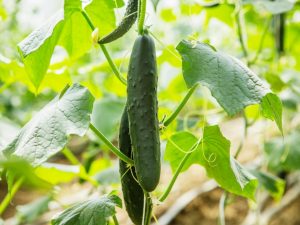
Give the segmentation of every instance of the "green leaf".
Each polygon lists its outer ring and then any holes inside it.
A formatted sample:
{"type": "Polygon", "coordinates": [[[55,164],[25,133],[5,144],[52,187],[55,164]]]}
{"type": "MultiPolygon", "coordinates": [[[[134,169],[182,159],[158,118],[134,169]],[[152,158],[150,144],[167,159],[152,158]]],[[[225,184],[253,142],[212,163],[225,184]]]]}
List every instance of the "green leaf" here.
{"type": "Polygon", "coordinates": [[[264,148],[268,161],[268,167],[275,172],[286,171],[290,171],[299,170],[300,168],[300,131],[298,130],[294,130],[293,132],[287,135],[284,139],[281,137],[277,137],[272,139],[265,143],[264,148]]]}
{"type": "Polygon", "coordinates": [[[62,9],[49,20],[39,28],[34,31],[26,38],[18,44],[18,49],[20,53],[23,63],[31,81],[37,89],[42,81],[50,63],[51,57],[53,53],[55,47],[59,39],[61,30],[63,29],[64,21],[63,22],[64,17],[62,9]]]}
{"type": "Polygon", "coordinates": [[[222,134],[218,126],[204,127],[203,141],[203,145],[200,144],[198,148],[202,154],[202,158],[201,165],[204,166],[207,172],[208,176],[213,178],[217,181],[220,186],[226,190],[235,194],[250,198],[254,200],[254,196],[257,185],[257,181],[255,177],[238,163],[235,159],[230,156],[230,141],[225,138],[222,134]]]}
{"type": "Polygon", "coordinates": [[[285,181],[271,174],[261,171],[255,170],[251,170],[251,172],[258,180],[260,185],[262,185],[269,193],[275,200],[279,201],[281,198],[284,192],[285,186],[285,181]]]}
{"type": "MultiPolygon", "coordinates": [[[[198,140],[193,134],[185,131],[181,132],[176,133],[169,138],[166,147],[164,158],[166,161],[170,162],[171,167],[173,172],[175,172],[184,156],[189,152],[191,148],[198,140]]],[[[182,172],[186,171],[192,164],[196,164],[200,162],[201,160],[201,154],[199,154],[199,151],[194,151],[188,159],[184,165],[181,171],[182,172]]]]}
{"type": "Polygon", "coordinates": [[[29,186],[34,187],[45,189],[49,189],[53,186],[45,180],[40,178],[36,175],[33,167],[26,161],[25,160],[18,157],[12,157],[8,159],[1,159],[0,162],[0,168],[1,168],[7,171],[6,176],[7,174],[7,179],[9,187],[9,191],[11,191],[11,188],[16,180],[20,178],[25,178],[23,183],[24,183],[29,186]]]}
{"type": "Polygon", "coordinates": [[[272,93],[269,93],[263,97],[261,103],[262,112],[263,116],[270,119],[274,121],[274,119],[276,123],[281,132],[282,133],[283,133],[282,124],[282,104],[278,96],[272,93]]]}
{"type": "Polygon", "coordinates": [[[82,55],[91,48],[92,44],[91,35],[91,30],[83,15],[81,13],[81,0],[65,0],[64,8],[60,10],[49,20],[39,28],[34,31],[26,38],[18,44],[18,47],[23,63],[31,81],[37,90],[43,80],[48,68],[56,45],[60,45],[66,49],[71,58],[76,58],[82,55]]]}
{"type": "Polygon", "coordinates": [[[80,0],[65,0],[64,9],[65,19],[64,23],[64,27],[60,34],[61,36],[58,44],[64,47],[72,58],[77,58],[90,49],[92,45],[91,30],[85,18],[81,13],[81,4],[82,4],[80,0]]]}
{"type": "MultiPolygon", "coordinates": [[[[218,126],[210,126],[204,128],[203,138],[196,150],[191,153],[181,173],[193,164],[199,164],[205,168],[208,176],[216,180],[219,185],[226,190],[235,194],[254,199],[254,195],[257,185],[257,181],[255,177],[238,163],[237,161],[230,156],[230,142],[222,135],[218,126]]],[[[189,152],[191,148],[198,140],[193,134],[186,132],[180,132],[173,135],[168,141],[165,155],[165,159],[170,162],[173,171],[175,171],[181,161],[186,154],[185,152],[189,152]]]]}
{"type": "Polygon", "coordinates": [[[234,115],[242,110],[246,106],[260,103],[261,99],[270,91],[255,74],[238,60],[228,55],[216,51],[208,45],[201,43],[196,43],[194,44],[188,41],[184,40],[176,47],[182,57],[183,76],[188,87],[192,87],[195,83],[199,82],[208,87],[210,90],[213,96],[229,115],[234,115]]]}
{"type": "Polygon", "coordinates": [[[92,124],[99,130],[110,140],[111,140],[115,137],[118,127],[125,103],[124,101],[117,98],[109,97],[95,101],[91,118],[92,124]]]}
{"type": "MultiPolygon", "coordinates": [[[[14,83],[19,82],[27,86],[29,90],[33,93],[37,94],[41,92],[45,89],[49,88],[56,92],[60,92],[67,84],[71,83],[71,79],[70,75],[66,69],[67,68],[60,68],[56,70],[48,70],[48,71],[40,85],[38,91],[32,83],[28,76],[27,72],[25,70],[24,66],[19,63],[15,61],[8,60],[1,60],[1,54],[0,56],[0,80],[4,82],[8,86],[14,83]],[[58,79],[61,82],[57,82],[58,79]]],[[[5,87],[4,85],[2,90],[0,87],[0,93],[5,87]]]]}
{"type": "Polygon", "coordinates": [[[28,122],[21,130],[15,139],[3,150],[6,157],[17,156],[21,157],[27,160],[34,166],[40,165],[53,155],[62,150],[67,142],[67,136],[71,134],[76,134],[80,136],[83,136],[89,127],[90,120],[90,116],[94,99],[87,89],[77,84],[75,84],[67,89],[63,96],[58,96],[49,103],[28,122]]]}
{"type": "Polygon", "coordinates": [[[74,165],[69,165],[50,163],[43,163],[43,164],[36,168],[35,170],[35,174],[42,179],[46,178],[47,182],[48,182],[54,185],[61,183],[64,183],[72,181],[72,180],[80,175],[80,166],[74,165]]]}
{"type": "Polygon", "coordinates": [[[121,0],[107,0],[105,1],[93,0],[84,8],[93,22],[94,26],[99,28],[99,36],[103,36],[113,30],[116,26],[116,20],[114,10],[114,8],[118,8],[124,6],[124,2],[121,0]]]}
{"type": "Polygon", "coordinates": [[[31,203],[24,205],[17,206],[17,216],[19,223],[29,223],[33,224],[33,223],[39,216],[48,211],[48,206],[50,202],[51,202],[53,198],[51,195],[47,195],[36,200],[31,203]]]}
{"type": "Polygon", "coordinates": [[[106,225],[108,218],[116,214],[115,206],[122,207],[121,199],[115,195],[110,195],[108,196],[103,196],[99,198],[82,202],[75,205],[67,209],[63,212],[55,219],[54,218],[51,222],[52,225],[106,225]]]}

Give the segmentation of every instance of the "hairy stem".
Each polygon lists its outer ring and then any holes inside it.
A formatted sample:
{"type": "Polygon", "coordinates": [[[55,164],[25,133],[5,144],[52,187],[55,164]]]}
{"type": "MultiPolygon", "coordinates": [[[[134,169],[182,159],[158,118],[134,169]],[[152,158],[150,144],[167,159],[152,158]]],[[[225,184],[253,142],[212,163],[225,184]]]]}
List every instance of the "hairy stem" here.
{"type": "Polygon", "coordinates": [[[98,138],[100,138],[105,144],[105,145],[109,147],[112,152],[122,160],[128,164],[133,165],[133,160],[128,157],[125,155],[109,141],[93,124],[90,124],[90,128],[98,138]]]}

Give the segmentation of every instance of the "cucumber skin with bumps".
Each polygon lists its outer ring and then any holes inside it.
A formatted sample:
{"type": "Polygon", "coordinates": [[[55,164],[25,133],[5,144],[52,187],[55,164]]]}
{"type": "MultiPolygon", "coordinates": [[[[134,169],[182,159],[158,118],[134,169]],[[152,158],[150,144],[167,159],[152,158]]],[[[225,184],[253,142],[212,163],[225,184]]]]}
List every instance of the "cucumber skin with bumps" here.
{"type": "Polygon", "coordinates": [[[119,25],[110,33],[101,39],[99,41],[100,44],[104,44],[109,43],[118,39],[128,32],[129,30],[135,22],[137,18],[138,14],[137,12],[138,10],[138,0],[129,0],[124,16],[119,25]]]}
{"type": "Polygon", "coordinates": [[[160,150],[159,127],[159,123],[157,113],[158,108],[157,97],[157,70],[155,50],[155,45],[153,40],[146,32],[142,35],[139,35],[134,44],[130,59],[127,84],[127,92],[128,96],[127,103],[127,108],[128,112],[130,133],[133,151],[133,157],[138,180],[140,184],[145,191],[150,192],[154,190],[159,182],[161,166],[160,163],[160,150]]]}
{"type": "MultiPolygon", "coordinates": [[[[123,195],[126,209],[130,218],[135,225],[142,225],[143,214],[144,194],[142,189],[133,176],[133,173],[135,176],[135,170],[133,166],[130,171],[127,166],[127,165],[124,161],[120,160],[119,163],[119,170],[121,178],[121,182],[123,195]]],[[[125,108],[121,120],[119,134],[119,148],[127,157],[132,158],[132,154],[131,143],[129,132],[129,124],[127,112],[126,107],[125,108]]]]}

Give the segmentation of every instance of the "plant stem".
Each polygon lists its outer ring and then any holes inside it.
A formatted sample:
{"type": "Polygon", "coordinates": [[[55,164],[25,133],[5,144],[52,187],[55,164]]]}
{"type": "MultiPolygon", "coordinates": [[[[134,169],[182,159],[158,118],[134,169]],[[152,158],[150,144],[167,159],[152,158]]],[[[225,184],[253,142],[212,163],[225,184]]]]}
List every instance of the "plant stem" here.
{"type": "MultiPolygon", "coordinates": [[[[108,52],[106,48],[103,44],[98,43],[98,44],[101,48],[112,70],[117,78],[125,85],[127,84],[126,79],[122,77],[120,72],[114,63],[108,52]]],[[[83,9],[81,12],[84,17],[89,25],[92,31],[96,30],[95,29],[95,26],[93,24],[91,20],[87,14],[83,9]]]]}
{"type": "Polygon", "coordinates": [[[144,25],[146,10],[147,0],[139,0],[138,13],[139,11],[138,20],[138,33],[141,35],[143,35],[144,31],[144,25]]]}
{"type": "Polygon", "coordinates": [[[109,147],[112,152],[122,160],[128,164],[133,165],[133,160],[128,157],[125,155],[109,141],[93,124],[90,124],[90,128],[95,134],[98,137],[109,147]]]}
{"type": "Polygon", "coordinates": [[[246,43],[244,30],[245,28],[243,23],[244,21],[241,13],[242,9],[242,7],[240,1],[241,0],[237,0],[237,2],[235,4],[236,9],[235,20],[237,26],[237,30],[240,44],[241,44],[242,49],[244,56],[248,62],[248,52],[246,43]]]}
{"type": "Polygon", "coordinates": [[[178,115],[182,109],[186,104],[189,99],[194,92],[198,86],[200,84],[196,83],[192,88],[190,88],[188,92],[184,98],[173,113],[165,120],[163,124],[165,127],[169,125],[178,115]]]}
{"type": "Polygon", "coordinates": [[[151,221],[152,213],[153,206],[151,197],[149,193],[145,191],[144,192],[144,201],[143,218],[143,225],[149,225],[151,221]]]}
{"type": "Polygon", "coordinates": [[[160,198],[159,197],[159,201],[163,202],[166,199],[170,192],[176,180],[184,165],[190,156],[193,152],[194,149],[198,147],[198,146],[201,142],[198,140],[187,152],[183,158],[175,172],[175,173],[172,178],[167,188],[160,198]]]}
{"type": "Polygon", "coordinates": [[[254,58],[249,63],[249,65],[255,64],[255,63],[257,60],[263,48],[264,41],[269,29],[272,19],[273,18],[269,18],[266,23],[265,28],[261,37],[260,40],[259,46],[254,58]]]}
{"type": "Polygon", "coordinates": [[[115,225],[119,225],[119,223],[117,219],[116,215],[113,215],[113,220],[115,225]]]}
{"type": "Polygon", "coordinates": [[[74,154],[73,154],[71,150],[67,148],[64,148],[62,152],[67,159],[68,159],[71,164],[76,165],[81,165],[81,164],[74,154]]]}
{"type": "Polygon", "coordinates": [[[99,45],[101,48],[111,68],[118,79],[125,85],[127,85],[127,81],[126,80],[120,73],[120,72],[114,63],[108,52],[106,48],[103,44],[99,44],[99,45]]]}
{"type": "Polygon", "coordinates": [[[0,216],[2,215],[8,206],[15,195],[17,191],[18,191],[22,184],[24,180],[24,177],[19,178],[15,183],[14,183],[10,193],[7,193],[5,197],[2,201],[0,205],[0,216]]]}
{"type": "Polygon", "coordinates": [[[225,191],[222,195],[220,200],[219,207],[219,212],[218,225],[224,225],[226,224],[225,217],[225,209],[228,196],[228,192],[225,191]]]}
{"type": "Polygon", "coordinates": [[[160,198],[159,197],[159,201],[163,202],[168,196],[176,180],[184,165],[187,160],[190,156],[192,152],[190,152],[186,154],[180,163],[173,176],[172,179],[167,188],[160,198]]]}

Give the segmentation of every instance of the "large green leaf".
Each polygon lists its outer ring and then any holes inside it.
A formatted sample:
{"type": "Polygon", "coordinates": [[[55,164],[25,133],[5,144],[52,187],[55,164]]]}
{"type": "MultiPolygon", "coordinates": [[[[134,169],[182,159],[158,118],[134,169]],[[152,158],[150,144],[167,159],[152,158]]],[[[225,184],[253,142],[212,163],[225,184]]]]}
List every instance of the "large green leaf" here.
{"type": "Polygon", "coordinates": [[[22,128],[20,132],[15,138],[3,151],[7,157],[14,156],[19,156],[29,161],[34,167],[46,161],[50,157],[62,149],[67,142],[67,136],[71,134],[84,135],[89,127],[90,120],[90,116],[94,99],[87,89],[77,84],[75,84],[67,89],[63,96],[58,96],[49,103],[39,112],[22,128]]]}
{"type": "Polygon", "coordinates": [[[30,79],[34,86],[38,89],[44,77],[48,67],[55,47],[59,39],[62,30],[64,25],[64,17],[62,9],[49,20],[39,28],[34,31],[26,38],[18,44],[18,48],[26,70],[30,79]]]}
{"type": "MultiPolygon", "coordinates": [[[[230,142],[222,135],[218,126],[210,126],[204,128],[203,138],[196,149],[191,154],[181,172],[185,170],[193,164],[199,164],[205,168],[208,176],[216,180],[219,185],[226,190],[235,194],[254,199],[254,194],[257,186],[257,182],[256,178],[234,159],[230,155],[230,142]]],[[[168,141],[165,155],[165,159],[170,162],[173,171],[177,168],[182,159],[185,155],[185,152],[189,152],[198,140],[193,134],[186,132],[180,132],[173,135],[168,141]]]]}
{"type": "Polygon", "coordinates": [[[268,162],[268,167],[272,170],[276,172],[284,171],[288,171],[299,170],[300,168],[300,131],[296,130],[291,133],[285,136],[284,139],[281,137],[276,137],[265,143],[264,148],[265,151],[267,156],[268,162]]]}
{"type": "MultiPolygon", "coordinates": [[[[85,17],[81,14],[82,8],[82,4],[80,0],[65,0],[63,9],[59,10],[54,16],[39,28],[34,31],[26,38],[18,44],[18,48],[25,66],[27,72],[31,81],[37,90],[43,80],[49,66],[52,55],[56,46],[59,45],[66,49],[71,58],[76,58],[84,54],[91,48],[92,44],[91,33],[92,31],[87,22],[85,17]]],[[[99,26],[101,32],[106,32],[112,29],[115,25],[115,18],[114,9],[116,6],[113,0],[108,1],[91,1],[86,9],[91,13],[91,17],[95,20],[95,23],[98,27],[98,21],[101,22],[99,26]]],[[[116,1],[122,6],[123,1],[116,1]]]]}
{"type": "Polygon", "coordinates": [[[184,40],[176,47],[182,57],[183,76],[188,87],[192,87],[195,83],[199,82],[206,86],[210,89],[212,95],[229,115],[234,115],[239,112],[248,105],[261,104],[262,108],[262,114],[267,118],[274,120],[282,133],[282,105],[280,99],[267,88],[261,80],[249,68],[244,65],[237,59],[223,53],[218,52],[212,47],[206,44],[200,43],[194,43],[184,40]]]}
{"type": "Polygon", "coordinates": [[[55,219],[54,218],[51,222],[52,225],[106,225],[108,218],[116,214],[115,206],[122,207],[121,199],[115,195],[110,195],[108,196],[103,196],[99,198],[79,203],[67,209],[63,212],[55,219]]]}
{"type": "Polygon", "coordinates": [[[245,107],[252,104],[256,104],[260,103],[262,98],[270,91],[256,75],[238,60],[228,55],[218,52],[210,46],[202,43],[194,43],[184,40],[176,47],[182,57],[183,76],[188,87],[192,87],[195,83],[199,82],[209,88],[212,94],[229,115],[233,115],[241,111],[245,107]]]}
{"type": "Polygon", "coordinates": [[[70,57],[74,58],[78,58],[79,57],[85,53],[91,48],[92,44],[91,33],[91,29],[88,25],[85,19],[82,15],[80,10],[73,10],[64,22],[64,26],[60,34],[60,38],[58,44],[66,49],[70,57]]]}
{"type": "Polygon", "coordinates": [[[218,126],[204,127],[203,141],[203,145],[200,145],[199,148],[203,157],[200,163],[204,166],[206,170],[208,175],[216,180],[222,188],[238,195],[241,195],[253,199],[257,185],[257,181],[255,177],[238,163],[234,158],[230,156],[230,141],[225,138],[222,134],[218,126]]]}

